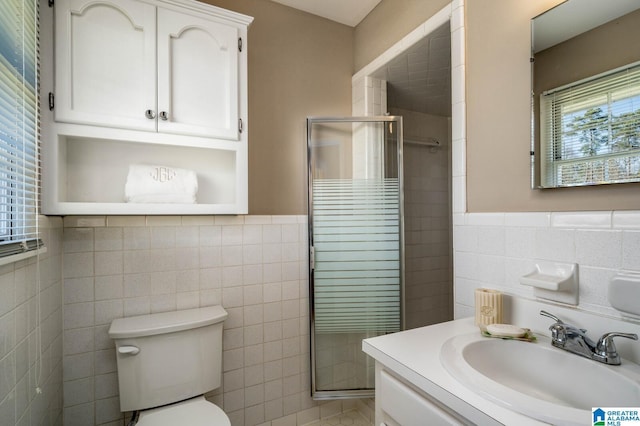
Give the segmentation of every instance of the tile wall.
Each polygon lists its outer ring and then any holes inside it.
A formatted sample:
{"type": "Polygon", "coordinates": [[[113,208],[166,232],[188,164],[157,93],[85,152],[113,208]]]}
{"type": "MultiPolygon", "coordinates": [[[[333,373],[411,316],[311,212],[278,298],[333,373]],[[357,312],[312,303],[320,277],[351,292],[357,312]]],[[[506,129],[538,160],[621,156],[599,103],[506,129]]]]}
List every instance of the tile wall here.
{"type": "Polygon", "coordinates": [[[403,116],[405,143],[404,147],[405,245],[405,314],[406,328],[414,328],[451,320],[453,316],[453,286],[451,226],[450,165],[450,123],[448,118],[398,109],[390,107],[390,113],[403,116]],[[435,147],[412,144],[410,140],[419,141],[439,140],[441,146],[435,147]]]}
{"type": "Polygon", "coordinates": [[[488,213],[454,214],[455,280],[455,310],[457,318],[473,315],[474,289],[480,287],[493,288],[533,299],[533,289],[519,284],[519,277],[534,270],[535,261],[544,260],[578,264],[579,288],[579,309],[618,318],[623,316],[608,303],[608,284],[611,278],[620,271],[640,272],[640,211],[607,211],[603,212],[518,213],[488,213]]]}
{"type": "Polygon", "coordinates": [[[47,249],[46,253],[24,260],[0,266],[0,425],[62,425],[62,276],[61,271],[62,219],[41,217],[39,223],[41,237],[47,249]]]}
{"type": "Polygon", "coordinates": [[[114,346],[107,333],[111,321],[115,318],[219,304],[228,311],[229,316],[224,325],[223,344],[223,387],[206,396],[225,410],[234,425],[257,425],[292,426],[309,422],[341,410],[355,408],[356,402],[319,405],[309,397],[309,331],[306,226],[306,216],[241,216],[237,217],[191,216],[137,217],[66,217],[64,221],[64,405],[65,425],[121,425],[114,346]]]}

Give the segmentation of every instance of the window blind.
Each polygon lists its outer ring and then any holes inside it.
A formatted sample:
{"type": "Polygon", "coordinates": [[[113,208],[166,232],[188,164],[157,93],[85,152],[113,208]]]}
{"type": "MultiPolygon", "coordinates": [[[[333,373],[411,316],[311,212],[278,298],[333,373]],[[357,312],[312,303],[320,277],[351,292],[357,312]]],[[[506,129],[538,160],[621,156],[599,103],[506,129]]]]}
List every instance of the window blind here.
{"type": "Polygon", "coordinates": [[[640,64],[636,63],[592,78],[578,82],[541,94],[541,142],[543,186],[572,186],[587,185],[605,182],[626,182],[640,180],[640,64]]]}
{"type": "Polygon", "coordinates": [[[37,223],[38,217],[39,146],[38,60],[38,0],[1,0],[0,5],[0,257],[37,249],[42,244],[38,237],[37,223]]]}

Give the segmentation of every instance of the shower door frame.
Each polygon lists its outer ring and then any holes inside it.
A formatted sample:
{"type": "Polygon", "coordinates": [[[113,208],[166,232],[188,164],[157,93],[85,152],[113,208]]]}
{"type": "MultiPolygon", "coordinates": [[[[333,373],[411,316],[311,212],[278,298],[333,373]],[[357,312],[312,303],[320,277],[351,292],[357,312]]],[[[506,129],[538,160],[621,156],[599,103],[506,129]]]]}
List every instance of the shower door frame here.
{"type": "MultiPolygon", "coordinates": [[[[400,330],[405,330],[405,309],[404,305],[405,283],[404,228],[404,184],[403,161],[403,123],[402,116],[388,116],[315,116],[307,117],[306,124],[307,152],[307,170],[308,188],[307,192],[308,212],[308,250],[309,296],[310,344],[310,377],[311,397],[315,400],[327,400],[365,398],[375,398],[375,387],[364,389],[319,391],[316,387],[315,331],[314,286],[314,271],[313,194],[313,182],[311,132],[312,124],[323,123],[396,123],[397,133],[397,166],[399,197],[399,266],[400,286],[399,290],[400,296],[400,330]]],[[[383,149],[386,155],[387,149],[386,143],[383,149]]]]}

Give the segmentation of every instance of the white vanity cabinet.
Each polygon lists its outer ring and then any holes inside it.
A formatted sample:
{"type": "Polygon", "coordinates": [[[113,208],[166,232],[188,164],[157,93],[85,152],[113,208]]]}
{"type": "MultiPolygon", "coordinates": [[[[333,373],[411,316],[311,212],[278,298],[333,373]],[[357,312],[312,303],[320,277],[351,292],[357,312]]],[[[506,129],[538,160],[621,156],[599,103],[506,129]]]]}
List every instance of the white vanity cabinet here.
{"type": "Polygon", "coordinates": [[[55,55],[43,58],[43,74],[55,75],[47,87],[47,78],[43,79],[43,95],[50,91],[49,99],[52,112],[43,114],[42,172],[43,176],[43,213],[53,215],[84,214],[246,214],[248,209],[247,29],[253,18],[193,0],[56,0],[53,12],[43,11],[42,37],[53,36],[55,55]],[[130,165],[138,163],[194,170],[198,177],[197,204],[145,203],[125,203],[124,185],[130,165]],[[53,13],[48,22],[46,13],[53,13]]]}
{"type": "Polygon", "coordinates": [[[436,400],[421,392],[397,377],[391,372],[384,369],[380,363],[376,363],[376,418],[386,426],[417,426],[427,424],[434,426],[448,426],[471,425],[474,423],[459,415],[436,400]]]}

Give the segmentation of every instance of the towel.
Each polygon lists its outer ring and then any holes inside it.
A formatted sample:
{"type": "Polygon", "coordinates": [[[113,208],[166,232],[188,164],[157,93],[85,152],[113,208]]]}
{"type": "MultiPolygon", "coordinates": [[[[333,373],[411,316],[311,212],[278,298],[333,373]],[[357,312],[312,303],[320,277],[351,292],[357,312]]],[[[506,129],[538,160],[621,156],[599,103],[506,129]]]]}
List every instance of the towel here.
{"type": "Polygon", "coordinates": [[[135,203],[181,203],[192,204],[196,203],[196,196],[198,189],[197,175],[194,171],[185,169],[174,168],[169,166],[153,165],[132,164],[129,168],[127,179],[125,186],[125,198],[126,202],[135,203]]]}

